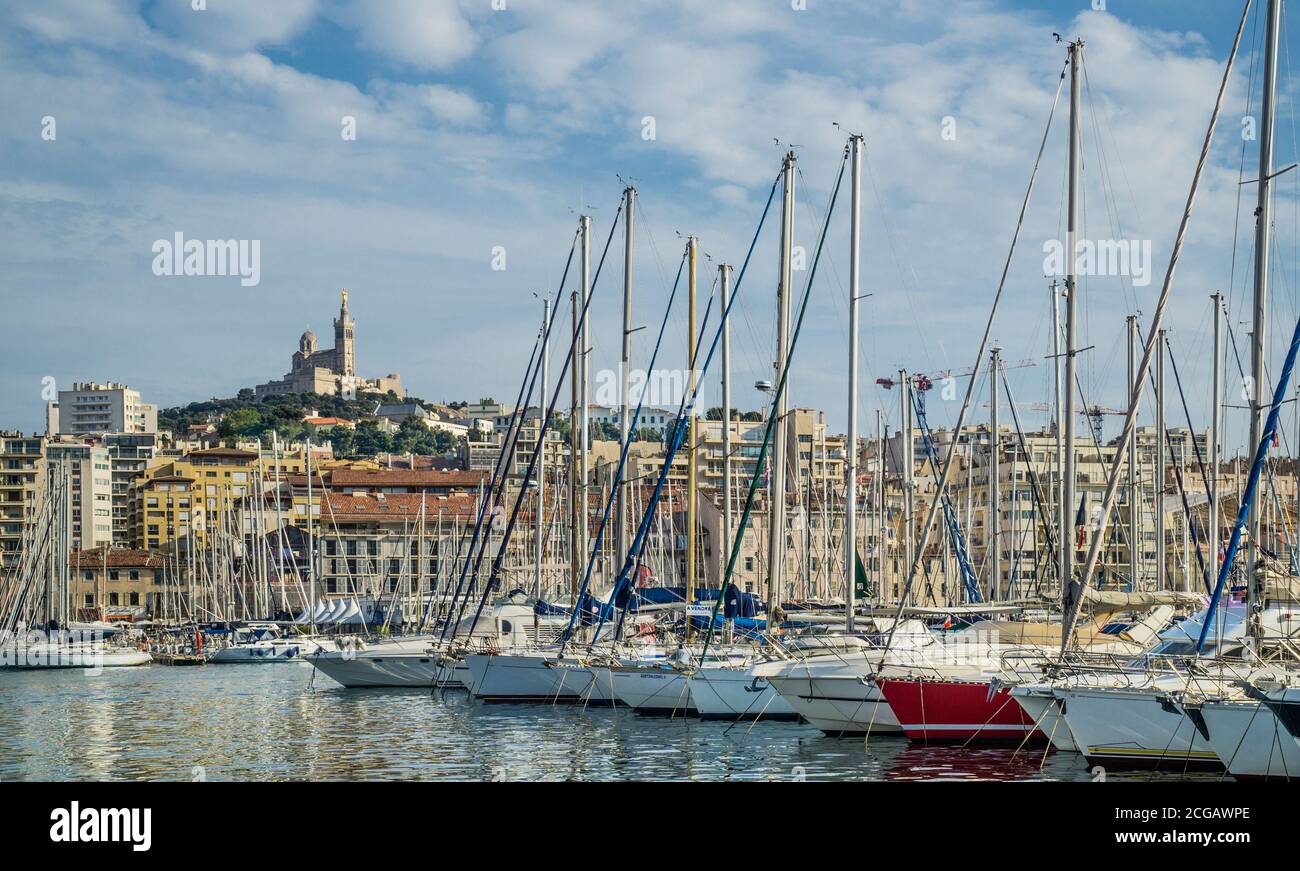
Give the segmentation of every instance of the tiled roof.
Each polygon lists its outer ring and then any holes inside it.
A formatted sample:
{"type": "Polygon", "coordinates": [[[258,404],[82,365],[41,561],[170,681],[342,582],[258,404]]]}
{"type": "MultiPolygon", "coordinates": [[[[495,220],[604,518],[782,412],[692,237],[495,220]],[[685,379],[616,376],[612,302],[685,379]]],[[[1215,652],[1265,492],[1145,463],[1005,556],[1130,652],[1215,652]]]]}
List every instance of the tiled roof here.
{"type": "Polygon", "coordinates": [[[256,452],[247,451],[231,448],[218,447],[193,451],[185,455],[185,459],[196,457],[204,458],[209,457],[224,457],[244,459],[256,459],[258,455],[256,452]]]}
{"type": "Polygon", "coordinates": [[[475,516],[476,497],[467,495],[461,496],[440,497],[426,494],[387,494],[382,499],[370,495],[327,493],[321,507],[321,522],[327,526],[336,522],[361,522],[396,518],[414,520],[419,518],[423,501],[425,523],[436,523],[439,513],[445,518],[458,517],[465,518],[475,516]]]}
{"type": "Polygon", "coordinates": [[[330,485],[336,487],[359,487],[363,486],[382,487],[391,486],[476,488],[486,477],[486,473],[481,471],[407,470],[403,469],[366,470],[336,469],[331,472],[330,485]]]}
{"type": "Polygon", "coordinates": [[[100,548],[76,551],[70,555],[73,570],[104,568],[105,564],[110,568],[160,568],[164,566],[164,559],[162,555],[153,551],[122,548],[100,548]]]}

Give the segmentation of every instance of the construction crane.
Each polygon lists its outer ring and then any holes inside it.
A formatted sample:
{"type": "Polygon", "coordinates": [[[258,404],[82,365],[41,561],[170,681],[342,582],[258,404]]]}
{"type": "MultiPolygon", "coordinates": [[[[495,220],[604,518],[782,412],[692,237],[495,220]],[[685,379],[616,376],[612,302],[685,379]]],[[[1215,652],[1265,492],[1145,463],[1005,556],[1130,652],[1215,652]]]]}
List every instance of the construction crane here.
{"type": "MultiPolygon", "coordinates": [[[[946,370],[931,374],[909,373],[920,416],[924,416],[926,411],[925,397],[927,392],[943,382],[958,378],[970,377],[976,371],[970,367],[960,370],[946,370]]],[[[1035,358],[1001,364],[1000,369],[1004,371],[1037,366],[1035,358]]],[[[892,389],[899,384],[897,377],[876,378],[876,384],[887,389],[892,389]]]]}
{"type": "MultiPolygon", "coordinates": [[[[1124,416],[1128,413],[1123,410],[1096,405],[1092,405],[1081,409],[1077,413],[1088,418],[1096,443],[1100,445],[1102,438],[1102,418],[1109,415],[1124,416]]],[[[1016,404],[1020,407],[1040,412],[1050,412],[1054,409],[1051,404],[1043,402],[1024,402],[1016,404]]],[[[990,404],[986,401],[983,406],[987,408],[990,404]]]]}
{"type": "Polygon", "coordinates": [[[1091,405],[1077,412],[1088,417],[1096,444],[1102,444],[1103,417],[1108,415],[1115,416],[1126,416],[1128,411],[1112,408],[1104,407],[1097,405],[1091,405]]]}

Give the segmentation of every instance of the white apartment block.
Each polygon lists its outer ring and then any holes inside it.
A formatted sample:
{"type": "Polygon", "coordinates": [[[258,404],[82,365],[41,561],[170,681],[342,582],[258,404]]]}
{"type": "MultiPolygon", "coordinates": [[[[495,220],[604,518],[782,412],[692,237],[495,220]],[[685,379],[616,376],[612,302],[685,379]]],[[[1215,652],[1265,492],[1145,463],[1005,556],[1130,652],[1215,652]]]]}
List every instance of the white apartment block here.
{"type": "Polygon", "coordinates": [[[142,402],[139,393],[123,384],[112,382],[105,384],[87,383],[74,383],[72,390],[59,390],[57,401],[47,402],[47,430],[50,435],[71,435],[76,436],[99,435],[106,433],[157,433],[157,406],[142,402]]]}
{"type": "Polygon", "coordinates": [[[109,450],[105,446],[74,441],[51,441],[45,447],[47,464],[58,473],[66,469],[70,483],[71,495],[70,513],[73,549],[87,550],[111,544],[113,540],[112,471],[109,450]]]}

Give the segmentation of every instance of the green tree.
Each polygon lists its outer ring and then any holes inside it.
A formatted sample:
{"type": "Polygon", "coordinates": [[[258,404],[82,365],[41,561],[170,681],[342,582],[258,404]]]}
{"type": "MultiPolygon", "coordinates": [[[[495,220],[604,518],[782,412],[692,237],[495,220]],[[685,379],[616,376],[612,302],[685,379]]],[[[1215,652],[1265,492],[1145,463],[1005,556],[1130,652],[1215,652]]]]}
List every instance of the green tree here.
{"type": "Polygon", "coordinates": [[[389,452],[392,448],[392,440],[388,433],[381,430],[377,421],[373,420],[364,420],[359,423],[355,433],[355,452],[357,456],[366,457],[372,457],[380,453],[389,452]]]}
{"type": "Polygon", "coordinates": [[[345,426],[334,426],[322,435],[332,443],[336,456],[345,457],[355,456],[356,444],[355,436],[352,430],[345,426]]]}
{"type": "Polygon", "coordinates": [[[260,434],[263,425],[260,413],[254,408],[239,408],[226,414],[218,429],[219,435],[224,438],[231,437],[246,437],[260,434]]]}

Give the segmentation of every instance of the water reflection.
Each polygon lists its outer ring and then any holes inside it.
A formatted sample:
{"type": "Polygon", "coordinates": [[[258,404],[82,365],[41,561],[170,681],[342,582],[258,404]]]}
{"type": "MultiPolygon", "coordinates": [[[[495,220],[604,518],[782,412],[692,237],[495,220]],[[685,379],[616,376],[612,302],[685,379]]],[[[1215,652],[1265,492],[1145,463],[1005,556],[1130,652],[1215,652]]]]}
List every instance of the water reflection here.
{"type": "Polygon", "coordinates": [[[985,749],[912,745],[900,738],[832,739],[807,726],[793,723],[732,724],[683,718],[642,718],[626,710],[538,705],[489,705],[472,701],[462,691],[434,694],[420,690],[345,690],[313,674],[309,665],[294,664],[109,669],[94,677],[79,672],[0,672],[0,779],[283,780],[745,780],[1088,780],[1091,775],[1078,755],[1045,753],[1040,749],[985,749]]]}

